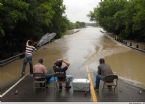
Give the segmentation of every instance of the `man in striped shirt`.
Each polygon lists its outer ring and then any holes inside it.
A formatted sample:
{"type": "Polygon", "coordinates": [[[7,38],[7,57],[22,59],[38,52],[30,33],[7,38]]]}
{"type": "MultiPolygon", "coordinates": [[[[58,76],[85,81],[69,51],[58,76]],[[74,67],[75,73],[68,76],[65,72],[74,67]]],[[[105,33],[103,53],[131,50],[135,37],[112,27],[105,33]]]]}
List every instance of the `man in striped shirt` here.
{"type": "Polygon", "coordinates": [[[32,55],[34,50],[35,50],[37,49],[33,46],[33,42],[30,40],[28,40],[26,44],[25,58],[24,58],[22,70],[21,75],[22,77],[25,73],[25,69],[28,62],[30,66],[30,74],[32,75],[33,74],[33,70],[32,59],[32,55]]]}

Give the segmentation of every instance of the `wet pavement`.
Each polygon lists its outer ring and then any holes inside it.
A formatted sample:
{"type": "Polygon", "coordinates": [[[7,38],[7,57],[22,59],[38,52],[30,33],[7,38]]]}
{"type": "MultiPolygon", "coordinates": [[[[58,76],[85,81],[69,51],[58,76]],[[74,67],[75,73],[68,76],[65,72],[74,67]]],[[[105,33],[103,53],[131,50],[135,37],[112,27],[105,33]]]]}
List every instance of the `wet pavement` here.
{"type": "Polygon", "coordinates": [[[38,89],[34,90],[33,87],[33,78],[29,76],[26,77],[26,78],[15,87],[0,100],[3,102],[73,102],[71,101],[76,102],[89,102],[91,101],[91,97],[89,93],[85,94],[85,92],[73,92],[72,88],[69,90],[65,90],[67,89],[63,88],[62,91],[60,91],[56,88],[55,83],[50,83],[52,84],[48,85],[48,88],[46,89],[38,89]]]}
{"type": "MultiPolygon", "coordinates": [[[[9,92],[4,96],[2,97],[1,101],[4,102],[92,102],[92,99],[90,93],[85,94],[85,92],[77,91],[73,91],[73,86],[70,90],[66,90],[64,87],[61,92],[55,87],[55,83],[53,83],[49,84],[47,89],[38,89],[34,90],[33,87],[33,81],[32,77],[28,76],[26,78],[15,87],[9,92]]],[[[102,92],[102,82],[101,81],[99,93],[98,91],[97,93],[97,101],[100,102],[145,102],[145,90],[138,87],[136,87],[129,83],[121,79],[119,79],[117,88],[116,88],[115,92],[112,90],[104,89],[102,92]]]]}

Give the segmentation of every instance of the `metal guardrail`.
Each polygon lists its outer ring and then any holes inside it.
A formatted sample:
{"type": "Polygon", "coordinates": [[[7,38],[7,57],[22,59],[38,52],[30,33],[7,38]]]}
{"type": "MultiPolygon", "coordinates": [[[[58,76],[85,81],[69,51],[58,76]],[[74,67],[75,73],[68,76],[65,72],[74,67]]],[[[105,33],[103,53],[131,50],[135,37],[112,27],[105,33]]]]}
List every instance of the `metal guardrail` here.
{"type": "Polygon", "coordinates": [[[122,40],[114,39],[117,41],[126,46],[131,48],[145,53],[145,48],[143,49],[144,48],[139,48],[139,45],[136,43],[130,42],[124,41],[126,40],[122,40]]]}
{"type": "Polygon", "coordinates": [[[11,57],[4,60],[0,61],[0,67],[1,67],[15,60],[19,58],[22,58],[23,57],[25,53],[24,52],[11,57]]]}
{"type": "MultiPolygon", "coordinates": [[[[51,34],[48,33],[44,35],[40,40],[37,45],[39,47],[40,47],[48,43],[48,42],[52,42],[51,41],[56,35],[56,33],[49,33],[51,34]]],[[[22,53],[16,55],[6,59],[0,61],[0,67],[1,67],[17,59],[23,58],[25,53],[26,52],[22,52],[22,53]]]]}

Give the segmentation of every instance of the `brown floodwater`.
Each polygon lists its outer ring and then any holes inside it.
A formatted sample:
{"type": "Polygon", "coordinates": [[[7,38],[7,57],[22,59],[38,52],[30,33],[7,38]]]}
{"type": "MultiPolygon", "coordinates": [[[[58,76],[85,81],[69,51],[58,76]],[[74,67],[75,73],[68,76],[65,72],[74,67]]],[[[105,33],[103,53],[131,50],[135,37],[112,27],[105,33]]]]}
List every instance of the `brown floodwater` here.
{"type": "MultiPolygon", "coordinates": [[[[87,77],[87,73],[86,68],[88,66],[90,71],[97,72],[98,60],[102,57],[106,59],[106,63],[109,63],[111,66],[113,71],[120,76],[120,77],[130,81],[143,87],[145,87],[145,77],[144,79],[145,71],[145,63],[144,65],[145,59],[145,54],[135,50],[133,50],[129,48],[118,43],[111,38],[105,35],[107,35],[107,34],[100,32],[101,28],[97,27],[87,27],[89,28],[80,29],[80,31],[76,33],[69,35],[65,35],[64,37],[42,47],[34,53],[33,58],[33,64],[36,64],[38,59],[41,57],[44,58],[44,63],[48,69],[52,66],[56,59],[61,58],[63,58],[67,60],[71,63],[70,67],[67,72],[68,73],[78,78],[87,77]]],[[[3,67],[0,67],[0,88],[4,87],[5,86],[16,79],[20,76],[23,59],[20,60],[17,60],[3,67]]],[[[27,65],[26,71],[29,72],[29,66],[27,65]]]]}

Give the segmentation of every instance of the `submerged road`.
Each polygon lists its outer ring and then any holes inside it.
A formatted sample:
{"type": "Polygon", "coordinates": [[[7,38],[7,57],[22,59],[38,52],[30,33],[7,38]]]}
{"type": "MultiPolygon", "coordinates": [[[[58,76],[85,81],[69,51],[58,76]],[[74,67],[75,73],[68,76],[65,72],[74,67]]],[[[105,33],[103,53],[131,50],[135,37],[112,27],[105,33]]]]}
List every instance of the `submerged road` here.
{"type": "MultiPolygon", "coordinates": [[[[87,65],[91,71],[96,72],[97,72],[97,67],[99,63],[98,62],[99,58],[105,58],[107,63],[111,65],[113,71],[120,76],[125,79],[137,85],[141,86],[145,88],[145,81],[144,77],[145,73],[144,67],[145,69],[145,63],[144,65],[145,59],[145,54],[141,52],[134,50],[120,44],[108,37],[106,33],[103,33],[99,31],[103,29],[102,28],[96,27],[87,27],[89,28],[80,29],[80,31],[71,35],[65,35],[64,37],[44,46],[40,49],[35,52],[33,58],[33,64],[37,63],[37,61],[40,57],[44,58],[44,63],[48,68],[52,67],[52,66],[56,59],[61,58],[67,59],[71,64],[69,69],[67,72],[75,77],[80,78],[87,78],[87,74],[86,67],[87,65]]],[[[17,60],[3,67],[0,67],[0,88],[2,88],[19,77],[20,75],[23,60],[21,59],[22,60],[17,60]]],[[[27,68],[26,71],[29,72],[29,68],[27,64],[27,68]]]]}

